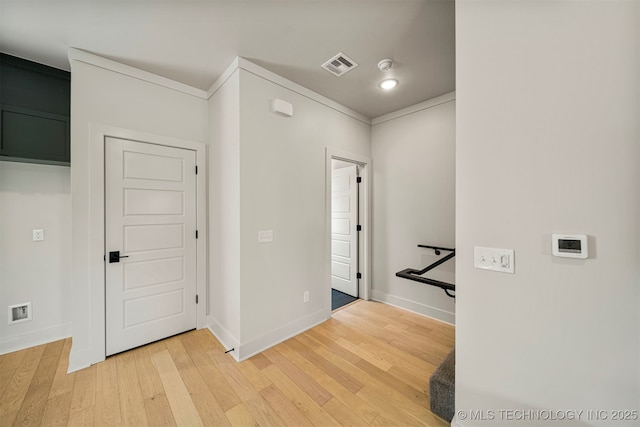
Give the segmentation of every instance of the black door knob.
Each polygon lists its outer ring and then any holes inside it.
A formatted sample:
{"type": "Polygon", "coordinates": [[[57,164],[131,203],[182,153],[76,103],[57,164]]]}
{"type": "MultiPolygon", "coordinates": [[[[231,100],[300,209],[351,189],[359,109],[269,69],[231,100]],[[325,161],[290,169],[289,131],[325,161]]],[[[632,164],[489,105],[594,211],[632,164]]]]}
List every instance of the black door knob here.
{"type": "Polygon", "coordinates": [[[121,256],[119,251],[112,251],[110,252],[109,253],[109,263],[118,263],[121,258],[128,258],[128,256],[121,256]]]}

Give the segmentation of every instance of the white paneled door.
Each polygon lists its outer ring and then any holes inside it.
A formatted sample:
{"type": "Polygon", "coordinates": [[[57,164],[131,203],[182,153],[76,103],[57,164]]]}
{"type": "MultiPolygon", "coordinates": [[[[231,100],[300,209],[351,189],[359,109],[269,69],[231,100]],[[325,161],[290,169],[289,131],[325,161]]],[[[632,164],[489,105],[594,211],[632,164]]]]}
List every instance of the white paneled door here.
{"type": "Polygon", "coordinates": [[[332,176],[332,199],[331,209],[332,215],[331,228],[331,278],[332,288],[358,298],[357,264],[358,234],[356,230],[358,219],[357,166],[353,165],[345,168],[334,170],[332,176]]]}
{"type": "Polygon", "coordinates": [[[106,354],[110,355],[192,329],[196,328],[196,170],[195,151],[113,138],[105,138],[105,158],[106,326],[106,354]]]}

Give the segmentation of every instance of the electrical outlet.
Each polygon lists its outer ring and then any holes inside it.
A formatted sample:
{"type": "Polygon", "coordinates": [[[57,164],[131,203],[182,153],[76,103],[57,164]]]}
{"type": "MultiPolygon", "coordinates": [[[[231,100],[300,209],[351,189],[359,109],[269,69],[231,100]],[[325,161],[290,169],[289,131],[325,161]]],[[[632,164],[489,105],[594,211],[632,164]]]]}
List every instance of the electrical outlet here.
{"type": "Polygon", "coordinates": [[[32,235],[33,241],[43,241],[44,239],[44,230],[40,229],[33,229],[32,231],[32,235]]]}
{"type": "Polygon", "coordinates": [[[269,243],[273,242],[273,230],[262,230],[258,232],[258,243],[269,243]]]}
{"type": "Polygon", "coordinates": [[[309,302],[309,291],[305,291],[303,295],[303,302],[305,303],[309,302]]]}

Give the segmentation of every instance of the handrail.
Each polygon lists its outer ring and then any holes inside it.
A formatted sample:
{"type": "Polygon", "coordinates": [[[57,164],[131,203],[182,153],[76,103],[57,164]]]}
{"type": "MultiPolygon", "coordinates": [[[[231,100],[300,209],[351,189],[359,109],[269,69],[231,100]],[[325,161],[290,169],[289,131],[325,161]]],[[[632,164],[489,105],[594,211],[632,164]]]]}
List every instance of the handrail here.
{"type": "Polygon", "coordinates": [[[423,248],[427,248],[434,249],[436,255],[440,255],[440,251],[443,250],[453,252],[455,252],[455,248],[449,248],[439,247],[427,245],[420,245],[419,243],[418,247],[423,248]]]}
{"type": "Polygon", "coordinates": [[[425,248],[434,249],[436,255],[440,255],[442,250],[452,252],[421,270],[419,270],[408,268],[396,273],[396,276],[407,279],[439,287],[450,297],[455,298],[455,295],[450,293],[450,291],[455,291],[455,284],[448,283],[424,277],[422,275],[449,260],[455,257],[455,248],[448,248],[425,245],[418,245],[418,247],[425,248]]]}

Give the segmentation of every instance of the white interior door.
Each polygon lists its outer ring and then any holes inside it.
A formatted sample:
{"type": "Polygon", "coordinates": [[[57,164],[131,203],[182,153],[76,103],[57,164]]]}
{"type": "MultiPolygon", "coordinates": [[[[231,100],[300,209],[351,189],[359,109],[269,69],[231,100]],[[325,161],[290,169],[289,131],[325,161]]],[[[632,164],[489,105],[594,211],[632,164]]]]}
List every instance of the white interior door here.
{"type": "Polygon", "coordinates": [[[358,203],[357,174],[357,165],[334,170],[332,174],[332,199],[331,209],[332,215],[331,228],[331,276],[332,288],[358,298],[357,262],[358,236],[357,230],[358,214],[357,207],[358,203]]]}
{"type": "Polygon", "coordinates": [[[196,190],[195,151],[113,138],[105,138],[105,160],[106,328],[106,354],[110,355],[192,329],[196,327],[196,190]],[[110,259],[110,252],[119,251],[121,260],[110,259]]]}

